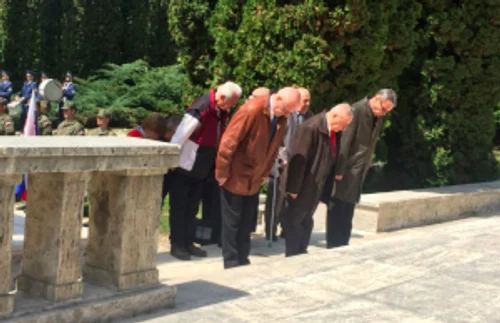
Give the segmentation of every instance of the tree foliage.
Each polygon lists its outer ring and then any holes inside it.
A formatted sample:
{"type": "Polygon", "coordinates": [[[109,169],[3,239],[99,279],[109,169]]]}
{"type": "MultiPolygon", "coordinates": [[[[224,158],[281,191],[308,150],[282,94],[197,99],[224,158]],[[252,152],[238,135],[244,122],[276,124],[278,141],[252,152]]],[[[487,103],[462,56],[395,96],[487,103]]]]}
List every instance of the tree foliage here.
{"type": "Polygon", "coordinates": [[[91,127],[95,125],[95,116],[98,108],[106,108],[110,110],[112,117],[112,126],[130,127],[138,123],[151,112],[159,112],[165,115],[182,113],[184,107],[181,103],[186,88],[189,81],[181,66],[176,65],[167,67],[152,68],[145,61],[139,60],[138,61],[121,65],[109,64],[87,79],[77,79],[78,93],[75,99],[78,109],[79,117],[84,124],[91,127]]]}
{"type": "Polygon", "coordinates": [[[234,80],[242,85],[246,94],[259,85],[275,88],[293,84],[307,87],[313,91],[313,110],[320,111],[342,101],[353,102],[384,87],[393,87],[401,95],[398,106],[386,123],[386,129],[377,150],[377,159],[387,163],[384,170],[386,188],[416,187],[470,182],[489,179],[496,176],[497,166],[492,159],[492,140],[494,135],[493,110],[500,98],[500,41],[500,4],[495,0],[459,2],[448,0],[329,1],[257,0],[238,1],[220,0],[214,6],[212,1],[171,1],[169,7],[171,32],[174,40],[179,47],[181,62],[186,65],[194,86],[205,88],[229,79],[234,80]]]}
{"type": "Polygon", "coordinates": [[[3,56],[2,67],[10,71],[16,87],[20,87],[26,69],[44,70],[53,77],[62,78],[68,69],[82,77],[88,76],[107,63],[122,64],[140,59],[144,59],[153,66],[162,66],[174,63],[176,59],[176,51],[173,47],[168,30],[167,7],[167,0],[5,0],[0,3],[0,35],[3,39],[4,46],[0,47],[3,56]]]}

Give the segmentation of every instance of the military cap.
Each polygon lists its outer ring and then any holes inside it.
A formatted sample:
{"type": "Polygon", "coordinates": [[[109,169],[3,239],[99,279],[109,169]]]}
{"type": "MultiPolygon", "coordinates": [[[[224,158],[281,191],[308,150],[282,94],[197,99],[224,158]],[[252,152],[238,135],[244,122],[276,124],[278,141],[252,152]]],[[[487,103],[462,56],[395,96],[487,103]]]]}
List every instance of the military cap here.
{"type": "Polygon", "coordinates": [[[66,74],[67,77],[69,77],[73,78],[73,76],[71,72],[69,70],[66,74]]]}
{"type": "Polygon", "coordinates": [[[2,76],[10,76],[10,75],[7,71],[3,70],[2,72],[2,76]]]}
{"type": "Polygon", "coordinates": [[[0,104],[4,105],[8,103],[8,102],[5,98],[1,97],[0,98],[0,104]]]}
{"type": "Polygon", "coordinates": [[[35,76],[35,72],[31,70],[29,70],[25,73],[28,75],[35,76]]]}
{"type": "Polygon", "coordinates": [[[42,78],[49,78],[48,74],[46,72],[42,72],[41,75],[42,78]]]}
{"type": "Polygon", "coordinates": [[[104,109],[99,109],[97,114],[97,118],[98,117],[110,118],[111,116],[110,112],[108,110],[104,109]]]}
{"type": "Polygon", "coordinates": [[[63,110],[67,110],[74,109],[76,110],[76,105],[71,101],[66,101],[63,107],[62,108],[63,110]]]}

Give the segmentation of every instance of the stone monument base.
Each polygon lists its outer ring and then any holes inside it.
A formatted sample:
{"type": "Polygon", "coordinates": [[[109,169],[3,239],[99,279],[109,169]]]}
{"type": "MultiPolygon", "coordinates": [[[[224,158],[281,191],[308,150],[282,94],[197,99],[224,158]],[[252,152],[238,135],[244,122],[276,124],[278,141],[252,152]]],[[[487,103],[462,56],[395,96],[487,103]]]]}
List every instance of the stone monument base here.
{"type": "Polygon", "coordinates": [[[8,322],[29,323],[52,323],[56,322],[65,323],[87,323],[108,322],[112,320],[120,321],[122,319],[129,318],[141,314],[152,312],[157,310],[171,308],[175,308],[175,296],[177,292],[176,288],[165,285],[159,285],[154,287],[125,292],[114,292],[108,289],[85,283],[84,284],[83,296],[79,299],[64,302],[54,303],[46,300],[27,297],[23,292],[18,292],[15,297],[15,308],[13,313],[7,316],[0,317],[0,320],[4,319],[6,323],[8,322]]]}

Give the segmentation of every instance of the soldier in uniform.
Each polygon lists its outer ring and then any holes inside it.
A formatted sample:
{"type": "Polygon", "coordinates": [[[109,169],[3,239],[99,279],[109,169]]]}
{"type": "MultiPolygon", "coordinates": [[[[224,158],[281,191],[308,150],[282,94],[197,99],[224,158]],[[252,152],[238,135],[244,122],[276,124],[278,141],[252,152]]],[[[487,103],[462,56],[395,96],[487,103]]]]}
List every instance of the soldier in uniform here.
{"type": "Polygon", "coordinates": [[[36,135],[47,136],[51,136],[53,128],[52,127],[52,123],[46,114],[50,113],[50,103],[45,101],[40,101],[42,102],[37,102],[37,106],[38,126],[38,134],[36,135]]]}
{"type": "Polygon", "coordinates": [[[12,83],[10,80],[9,74],[5,71],[2,71],[2,80],[0,84],[0,97],[5,99],[7,102],[7,104],[10,103],[12,92],[13,94],[13,88],[12,83]]]}
{"type": "Polygon", "coordinates": [[[14,125],[13,121],[11,117],[7,112],[6,114],[7,106],[7,101],[4,97],[0,97],[0,135],[15,135],[14,125]]]}
{"type": "Polygon", "coordinates": [[[110,115],[109,111],[108,111],[104,109],[100,109],[97,114],[96,119],[98,127],[98,128],[91,130],[88,134],[88,135],[93,136],[116,136],[116,133],[109,129],[109,124],[111,115],[110,115]]]}
{"type": "Polygon", "coordinates": [[[72,73],[68,71],[66,74],[65,83],[64,83],[62,88],[61,88],[63,92],[63,99],[60,101],[59,106],[59,120],[60,122],[64,120],[64,118],[63,107],[66,102],[71,101],[73,100],[76,93],[76,87],[74,83],[73,82],[73,77],[72,73]]]}
{"type": "Polygon", "coordinates": [[[81,136],[85,135],[85,131],[83,125],[79,123],[76,119],[76,113],[77,109],[75,105],[72,101],[67,101],[62,108],[65,120],[59,124],[55,132],[55,135],[62,136],[77,136],[81,135],[81,136]]]}
{"type": "Polygon", "coordinates": [[[35,74],[33,71],[27,71],[26,77],[26,81],[24,82],[23,86],[16,99],[22,103],[23,109],[21,115],[21,127],[24,127],[25,122],[29,105],[29,101],[34,89],[37,93],[37,84],[35,80],[34,82],[35,74]]]}

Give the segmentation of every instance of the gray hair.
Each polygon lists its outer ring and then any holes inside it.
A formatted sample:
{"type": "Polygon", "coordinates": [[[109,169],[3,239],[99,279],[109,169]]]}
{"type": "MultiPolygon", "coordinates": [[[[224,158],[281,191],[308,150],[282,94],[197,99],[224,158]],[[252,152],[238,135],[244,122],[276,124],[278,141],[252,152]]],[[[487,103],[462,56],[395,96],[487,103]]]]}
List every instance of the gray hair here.
{"type": "Polygon", "coordinates": [[[234,94],[235,95],[239,97],[241,97],[242,93],[242,88],[237,84],[229,81],[217,87],[217,92],[222,95],[226,98],[232,98],[234,94]]]}
{"type": "Polygon", "coordinates": [[[351,117],[353,117],[353,109],[350,104],[346,103],[342,103],[335,105],[331,110],[339,114],[345,114],[351,117]]]}
{"type": "Polygon", "coordinates": [[[391,89],[382,89],[378,91],[376,95],[381,96],[384,101],[387,100],[391,101],[393,103],[393,107],[396,107],[397,103],[397,95],[395,91],[391,89]]]}

